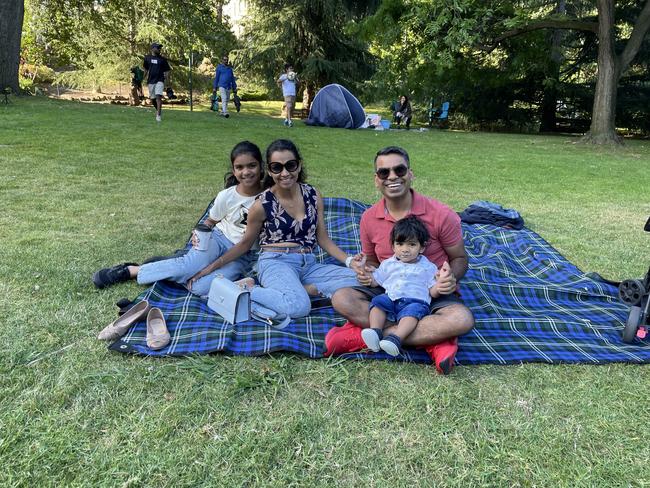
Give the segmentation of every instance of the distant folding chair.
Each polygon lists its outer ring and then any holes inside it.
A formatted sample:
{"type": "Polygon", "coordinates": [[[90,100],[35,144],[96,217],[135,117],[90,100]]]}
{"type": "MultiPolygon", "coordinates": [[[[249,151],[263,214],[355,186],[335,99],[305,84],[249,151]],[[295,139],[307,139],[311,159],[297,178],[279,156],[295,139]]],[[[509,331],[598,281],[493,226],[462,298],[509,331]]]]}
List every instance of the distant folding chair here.
{"type": "Polygon", "coordinates": [[[429,125],[431,126],[435,123],[438,127],[442,127],[448,123],[448,114],[450,106],[450,102],[444,102],[439,110],[435,107],[433,107],[433,101],[432,99],[431,107],[429,111],[429,125]]]}

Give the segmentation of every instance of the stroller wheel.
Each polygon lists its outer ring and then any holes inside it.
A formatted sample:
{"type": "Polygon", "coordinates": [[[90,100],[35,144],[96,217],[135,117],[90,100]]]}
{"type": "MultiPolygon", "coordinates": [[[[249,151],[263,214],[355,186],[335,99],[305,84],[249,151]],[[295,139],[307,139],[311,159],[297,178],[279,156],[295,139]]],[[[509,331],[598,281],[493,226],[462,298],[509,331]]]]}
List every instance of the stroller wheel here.
{"type": "Polygon", "coordinates": [[[622,302],[628,305],[634,306],[640,303],[645,292],[645,286],[641,280],[625,280],[620,284],[619,289],[619,297],[622,302]]]}
{"type": "Polygon", "coordinates": [[[641,306],[632,306],[629,313],[626,324],[624,329],[622,338],[623,342],[628,343],[633,343],[636,336],[638,329],[641,325],[641,306]]]}

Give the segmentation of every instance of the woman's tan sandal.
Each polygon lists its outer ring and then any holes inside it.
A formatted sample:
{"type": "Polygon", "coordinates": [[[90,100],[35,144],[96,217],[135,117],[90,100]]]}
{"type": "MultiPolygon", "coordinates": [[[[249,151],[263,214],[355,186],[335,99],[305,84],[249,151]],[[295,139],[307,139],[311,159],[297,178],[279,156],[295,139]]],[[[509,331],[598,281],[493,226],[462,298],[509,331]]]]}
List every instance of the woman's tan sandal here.
{"type": "Polygon", "coordinates": [[[145,300],[136,304],[125,313],[103,329],[98,336],[98,340],[107,340],[105,341],[115,340],[123,336],[133,324],[144,318],[150,309],[150,304],[145,300]]]}

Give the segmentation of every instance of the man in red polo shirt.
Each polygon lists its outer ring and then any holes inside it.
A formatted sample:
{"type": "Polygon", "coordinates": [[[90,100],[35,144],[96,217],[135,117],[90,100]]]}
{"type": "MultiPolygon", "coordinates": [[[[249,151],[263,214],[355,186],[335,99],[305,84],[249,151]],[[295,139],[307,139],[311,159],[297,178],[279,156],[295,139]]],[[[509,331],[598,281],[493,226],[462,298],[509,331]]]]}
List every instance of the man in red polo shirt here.
{"type": "MultiPolygon", "coordinates": [[[[457,281],[466,273],[468,261],[463,242],[460,219],[454,211],[437,200],[423,196],[411,189],[412,173],[408,154],[404,149],[392,146],[380,150],[375,157],[375,184],[384,198],[363,213],[360,225],[360,234],[365,266],[358,257],[350,264],[357,272],[360,287],[339,289],[332,297],[333,307],[349,321],[343,327],[332,329],[326,336],[326,356],[361,350],[366,347],[361,335],[361,329],[369,327],[369,302],[375,296],[384,292],[381,287],[370,288],[370,273],[380,262],[394,255],[389,236],[395,222],[409,215],[414,215],[421,219],[429,231],[431,238],[423,254],[440,269],[437,279],[442,295],[431,302],[431,314],[421,319],[414,332],[405,339],[404,345],[414,347],[422,347],[427,351],[441,374],[447,374],[451,371],[457,349],[457,336],[464,334],[473,327],[474,321],[471,311],[464,305],[459,295],[457,281]]],[[[391,334],[391,329],[385,329],[385,334],[391,334]]]]}

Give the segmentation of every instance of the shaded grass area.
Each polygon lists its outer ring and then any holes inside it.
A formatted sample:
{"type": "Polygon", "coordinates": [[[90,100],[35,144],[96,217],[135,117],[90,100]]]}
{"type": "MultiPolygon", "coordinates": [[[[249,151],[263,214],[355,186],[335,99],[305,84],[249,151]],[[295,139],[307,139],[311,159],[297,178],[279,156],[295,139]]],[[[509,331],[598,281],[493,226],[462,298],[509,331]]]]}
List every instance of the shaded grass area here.
{"type": "Polygon", "coordinates": [[[288,355],[258,358],[216,356],[158,360],[115,355],[94,337],[115,315],[114,302],[122,296],[134,297],[141,288],[131,282],[102,291],[93,289],[89,276],[99,267],[165,253],[182,246],[195,220],[221,187],[231,147],[246,138],[264,147],[276,137],[292,137],[303,153],[310,181],[326,196],[345,196],[370,203],[378,197],[372,181],[372,157],[379,148],[396,143],[411,153],[416,189],[461,210],[476,199],[488,199],[519,210],[530,226],[581,268],[615,279],[641,276],[648,267],[650,239],[641,229],[650,212],[648,193],[650,149],[644,141],[632,141],[620,150],[579,146],[574,138],[442,131],[354,131],[281,125],[280,104],[248,102],[243,111],[226,120],[206,111],[165,110],[159,126],[148,109],[19,98],[0,110],[0,321],[4,335],[0,348],[0,482],[4,486],[74,485],[139,486],[253,485],[448,486],[648,486],[646,443],[650,433],[642,414],[648,395],[647,367],[614,365],[604,367],[543,365],[460,367],[449,377],[439,377],[427,366],[373,362],[313,361],[288,355]]]}

